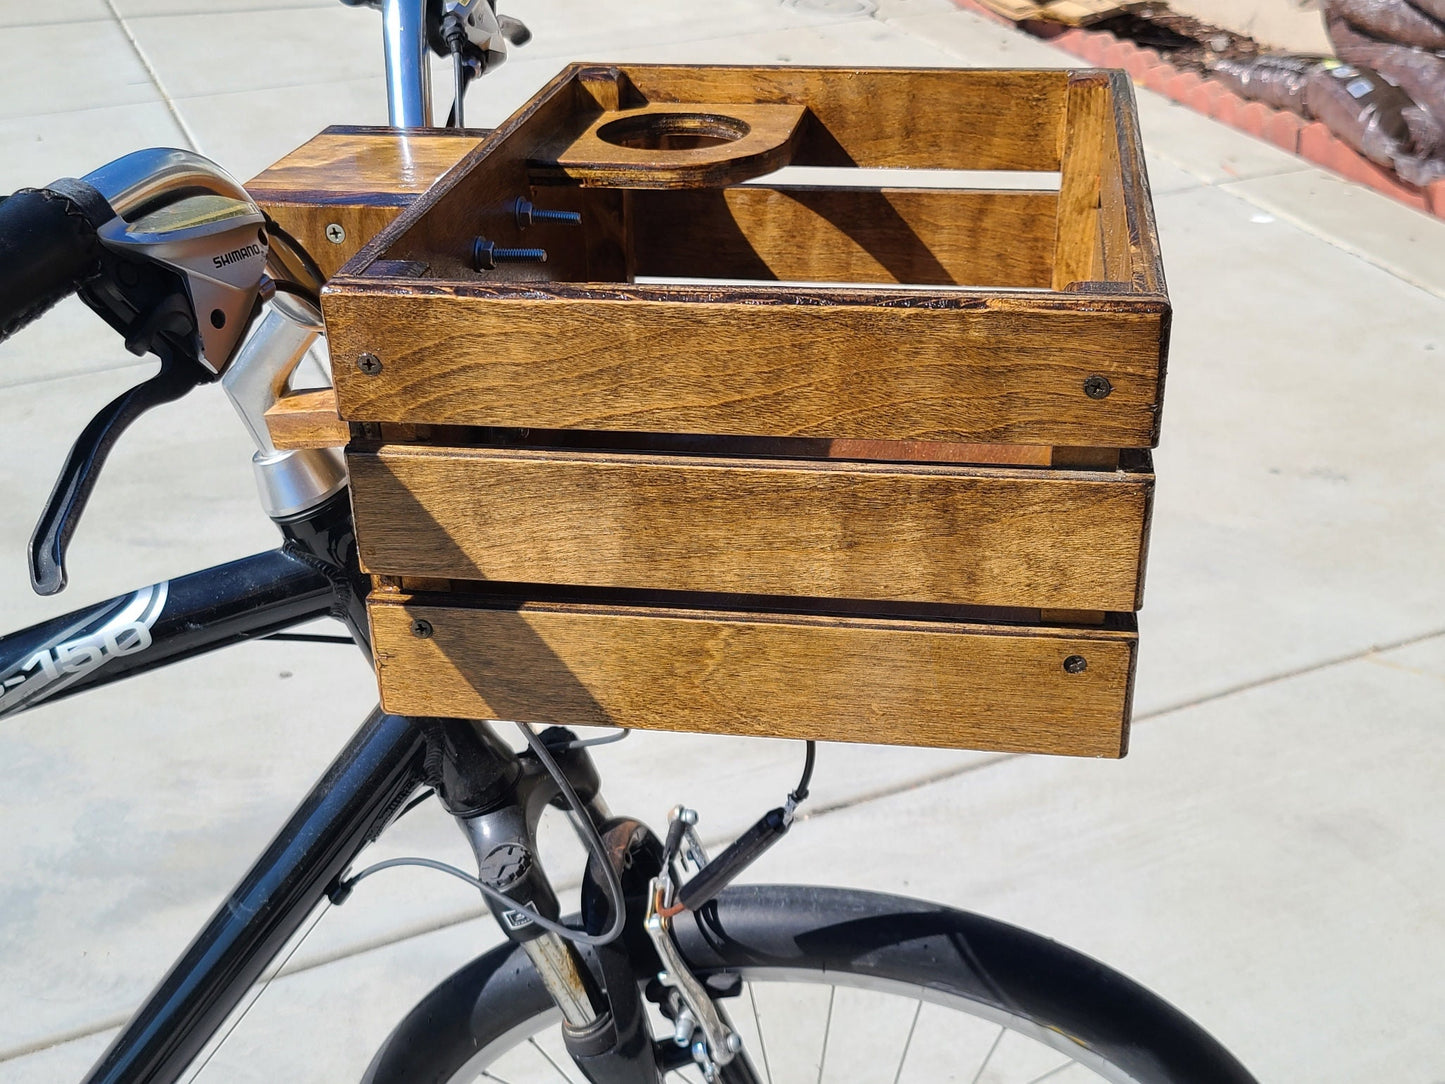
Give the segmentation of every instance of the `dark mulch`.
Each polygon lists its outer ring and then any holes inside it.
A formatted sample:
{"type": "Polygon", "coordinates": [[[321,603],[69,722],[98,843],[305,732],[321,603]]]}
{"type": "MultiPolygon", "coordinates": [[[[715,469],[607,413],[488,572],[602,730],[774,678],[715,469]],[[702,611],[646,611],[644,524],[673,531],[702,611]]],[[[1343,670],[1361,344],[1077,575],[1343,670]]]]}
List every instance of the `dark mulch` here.
{"type": "Polygon", "coordinates": [[[1266,51],[1253,39],[1200,21],[1189,16],[1173,12],[1162,4],[1095,23],[1090,29],[1107,30],[1121,40],[1132,41],[1141,46],[1156,49],[1167,61],[1183,71],[1203,73],[1208,63],[1219,58],[1248,59],[1266,51]]]}

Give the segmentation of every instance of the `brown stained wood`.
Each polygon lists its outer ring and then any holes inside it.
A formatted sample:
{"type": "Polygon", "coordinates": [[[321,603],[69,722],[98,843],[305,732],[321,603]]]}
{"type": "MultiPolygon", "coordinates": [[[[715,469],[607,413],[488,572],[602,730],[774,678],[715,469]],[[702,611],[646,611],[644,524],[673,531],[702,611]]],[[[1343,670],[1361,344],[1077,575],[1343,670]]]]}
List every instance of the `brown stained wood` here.
{"type": "Polygon", "coordinates": [[[489,133],[483,130],[428,129],[412,130],[378,127],[333,126],[328,128],[263,171],[245,185],[254,197],[294,203],[307,202],[330,203],[335,195],[343,193],[369,199],[373,203],[391,202],[401,206],[429,187],[489,133]]]}
{"type": "Polygon", "coordinates": [[[1059,468],[1098,470],[1116,470],[1120,463],[1120,450],[1116,448],[1059,447],[1051,449],[1049,465],[1059,468]]]}
{"type": "MultiPolygon", "coordinates": [[[[402,215],[396,226],[358,256],[359,267],[376,258],[422,261],[436,277],[472,276],[472,245],[479,235],[505,247],[532,247],[539,231],[523,229],[516,220],[516,199],[533,197],[527,162],[544,145],[586,124],[599,111],[595,101],[575,79],[580,67],[572,64],[556,76],[463,160],[461,168],[432,187],[413,212],[402,215]]],[[[548,264],[504,264],[488,275],[489,281],[523,282],[585,279],[586,249],[591,242],[590,232],[582,244],[550,245],[548,264]]],[[[538,197],[538,205],[546,206],[548,197],[538,197]]]]}
{"type": "Polygon", "coordinates": [[[360,558],[373,573],[444,576],[464,579],[648,590],[889,600],[949,604],[1115,610],[1134,608],[1151,475],[1068,473],[990,468],[449,448],[394,445],[348,455],[360,558]]]}
{"type": "Polygon", "coordinates": [[[1112,104],[1109,80],[1104,72],[1072,73],[1069,82],[1063,126],[1063,151],[1053,256],[1052,285],[1054,290],[1066,290],[1072,283],[1103,278],[1105,269],[1096,256],[1100,234],[1100,190],[1106,137],[1112,139],[1112,104]]]}
{"type": "Polygon", "coordinates": [[[970,625],[959,623],[772,615],[554,603],[431,605],[413,596],[373,596],[368,606],[383,707],[396,713],[868,742],[1106,757],[1124,755],[1136,638],[1132,631],[970,625]],[[410,630],[417,617],[431,623],[433,635],[418,639],[410,630]],[[1082,672],[1066,672],[1063,662],[1076,655],[1085,661],[1082,672]]]}
{"type": "Polygon", "coordinates": [[[258,204],[301,243],[325,275],[330,277],[407,206],[484,138],[486,132],[437,129],[414,131],[336,126],[325,130],[252,179],[246,187],[258,204]],[[340,226],[345,235],[339,242],[328,237],[328,227],[340,226]]]}
{"type": "Polygon", "coordinates": [[[802,105],[689,103],[684,106],[651,104],[628,110],[603,112],[575,136],[569,133],[535,155],[528,165],[532,180],[542,183],[576,183],[585,186],[636,188],[692,188],[733,184],[780,169],[790,163],[806,110],[802,105]]]}
{"type": "Polygon", "coordinates": [[[993,71],[958,69],[926,69],[686,66],[638,65],[622,67],[635,89],[650,102],[797,102],[806,104],[815,123],[809,127],[793,161],[799,165],[1050,171],[1059,169],[1057,134],[1062,116],[1067,75],[1062,71],[993,71]]]}
{"type": "Polygon", "coordinates": [[[334,276],[370,239],[390,225],[401,213],[403,207],[388,205],[378,206],[340,202],[335,204],[266,202],[257,200],[264,210],[302,245],[326,278],[334,276]],[[331,226],[339,226],[345,234],[339,242],[329,239],[328,232],[331,226]]]}
{"type": "Polygon", "coordinates": [[[1113,181],[1101,192],[1101,200],[1119,200],[1130,255],[1131,285],[1138,292],[1165,295],[1166,287],[1155,217],[1149,187],[1132,81],[1124,72],[1111,72],[1114,139],[1109,151],[1110,158],[1117,156],[1120,166],[1117,176],[1117,191],[1113,181]]]}
{"type": "Polygon", "coordinates": [[[720,189],[636,192],[632,200],[637,275],[655,276],[772,279],[817,282],[866,282],[1003,287],[1048,287],[1053,259],[1057,197],[1054,192],[743,185],[720,189]]]}
{"type": "Polygon", "coordinates": [[[1030,445],[945,443],[941,442],[836,439],[829,441],[821,453],[831,458],[902,462],[985,464],[1004,466],[1039,466],[1062,465],[1057,460],[1058,449],[1030,445]]]}
{"type": "Polygon", "coordinates": [[[420,283],[402,290],[363,279],[337,279],[322,297],[343,418],[493,426],[1121,447],[1148,447],[1155,441],[1162,314],[1159,302],[1094,301],[1077,310],[1043,298],[998,294],[934,297],[916,292],[898,297],[830,290],[806,305],[807,291],[759,288],[748,297],[666,286],[628,291],[556,286],[521,297],[453,284],[420,283]],[[1114,390],[1101,401],[1084,395],[1083,382],[1094,373],[1107,374],[1114,390]],[[367,377],[354,366],[360,352],[371,352],[384,362],[381,373],[367,377]]]}
{"type": "Polygon", "coordinates": [[[288,394],[279,399],[265,412],[265,421],[273,443],[278,450],[345,446],[349,438],[349,426],[338,416],[334,388],[324,388],[288,394]]]}

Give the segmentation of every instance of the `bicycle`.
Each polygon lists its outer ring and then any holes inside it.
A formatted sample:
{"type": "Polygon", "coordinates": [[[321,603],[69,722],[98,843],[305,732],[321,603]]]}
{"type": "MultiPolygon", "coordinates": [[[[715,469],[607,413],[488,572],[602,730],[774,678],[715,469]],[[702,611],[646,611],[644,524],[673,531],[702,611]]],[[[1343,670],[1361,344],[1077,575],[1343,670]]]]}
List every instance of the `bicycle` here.
{"type": "MultiPolygon", "coordinates": [[[[935,1012],[954,1010],[999,1026],[973,1077],[980,1080],[1011,1033],[1069,1061],[1027,1069],[1021,1079],[1053,1078],[1075,1064],[1113,1081],[1249,1081],[1248,1073],[1197,1026],[1137,985],[1097,963],[1025,931],[942,906],[848,890],[731,884],[742,870],[785,833],[811,782],[812,746],[799,784],[736,843],[709,860],[680,807],[661,839],[637,820],[610,815],[587,744],[563,729],[524,733],[527,749],[517,754],[487,721],[406,718],[374,712],[89,1075],[88,1081],[170,1081],[179,1077],[323,899],[337,905],[386,862],[349,872],[365,846],[432,791],[457,820],[477,857],[478,877],[448,868],[483,893],[509,942],[464,966],[402,1019],[367,1071],[367,1080],[518,1079],[500,1065],[557,1022],[575,1069],[593,1081],[656,1081],[673,1072],[732,1082],[780,1079],[791,1054],[779,1040],[799,1037],[797,1020],[758,1012],[776,981],[826,985],[829,1022],[841,988],[905,996],[894,1017],[902,1047],[883,1064],[893,1078],[944,1079],[959,1066],[954,1031],[935,1012]],[[555,892],[537,856],[536,823],[548,805],[567,810],[589,850],[581,918],[561,925],[555,892]]],[[[107,451],[141,411],[219,380],[255,439],[263,505],[284,536],[279,549],[134,592],[0,638],[0,717],[217,648],[330,615],[370,654],[344,471],[334,452],[276,452],[262,415],[322,329],[315,297],[322,283],[305,252],[259,212],[241,187],[199,156],[157,150],[128,156],[76,180],[14,195],[0,205],[0,320],[5,336],[74,289],[132,344],[160,355],[162,372],[105,409],[79,439],[32,542],[32,581],[43,594],[63,588],[65,550],[107,451]]],[[[392,120],[401,127],[426,124],[425,43],[441,41],[455,61],[458,122],[467,81],[498,61],[505,29],[484,4],[422,6],[384,2],[392,120]],[[484,21],[477,40],[442,18],[469,8],[484,21]]],[[[829,1070],[827,1023],[819,1055],[800,1053],[809,1076],[829,1070]]]]}

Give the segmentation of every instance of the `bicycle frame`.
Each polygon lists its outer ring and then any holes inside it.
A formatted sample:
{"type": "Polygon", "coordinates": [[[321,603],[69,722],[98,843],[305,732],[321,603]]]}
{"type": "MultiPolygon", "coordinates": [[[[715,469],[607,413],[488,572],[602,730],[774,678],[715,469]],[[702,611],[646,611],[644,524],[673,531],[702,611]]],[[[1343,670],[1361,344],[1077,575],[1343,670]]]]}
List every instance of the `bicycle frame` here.
{"type": "MultiPolygon", "coordinates": [[[[373,839],[422,781],[423,737],[411,720],[377,711],[369,717],[87,1076],[87,1084],[134,1084],[176,1080],[364,845],[373,839]]],[[[355,564],[348,494],[344,490],[310,513],[281,525],[285,543],[277,549],[139,590],[0,638],[0,718],[202,653],[330,615],[344,620],[362,650],[369,650],[364,611],[365,585],[355,564]]]]}

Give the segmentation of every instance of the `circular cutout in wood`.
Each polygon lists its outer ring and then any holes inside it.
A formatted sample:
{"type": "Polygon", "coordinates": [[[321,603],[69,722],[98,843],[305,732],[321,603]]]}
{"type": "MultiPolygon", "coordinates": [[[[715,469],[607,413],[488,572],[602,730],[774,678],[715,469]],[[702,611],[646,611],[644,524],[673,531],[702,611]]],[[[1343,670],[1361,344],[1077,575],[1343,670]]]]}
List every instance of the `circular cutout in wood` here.
{"type": "Polygon", "coordinates": [[[678,112],[651,112],[614,120],[596,129],[598,139],[617,146],[650,151],[678,151],[714,147],[737,141],[749,133],[751,127],[740,119],[719,114],[678,112]]]}

